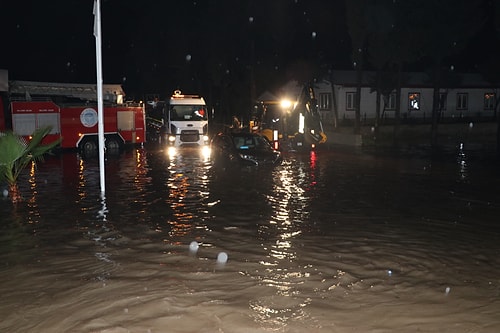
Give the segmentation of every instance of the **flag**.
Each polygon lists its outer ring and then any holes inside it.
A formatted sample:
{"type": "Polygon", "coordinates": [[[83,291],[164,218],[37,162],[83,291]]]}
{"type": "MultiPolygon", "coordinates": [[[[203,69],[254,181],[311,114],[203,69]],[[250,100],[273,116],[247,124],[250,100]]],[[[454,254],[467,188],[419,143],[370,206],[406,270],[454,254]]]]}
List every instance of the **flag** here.
{"type": "Polygon", "coordinates": [[[98,37],[98,23],[100,14],[98,5],[97,0],[94,0],[93,14],[94,16],[94,27],[93,25],[94,35],[96,37],[98,37]]]}

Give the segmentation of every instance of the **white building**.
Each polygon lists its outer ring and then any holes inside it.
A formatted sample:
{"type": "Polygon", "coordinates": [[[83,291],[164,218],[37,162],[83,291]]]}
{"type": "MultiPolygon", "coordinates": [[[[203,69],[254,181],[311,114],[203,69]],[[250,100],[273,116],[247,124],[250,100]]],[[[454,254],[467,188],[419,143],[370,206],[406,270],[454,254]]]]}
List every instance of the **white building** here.
{"type": "MultiPolygon", "coordinates": [[[[450,119],[475,117],[485,119],[493,119],[495,112],[495,102],[499,87],[493,87],[478,74],[456,74],[460,79],[453,88],[443,86],[440,90],[440,102],[441,118],[450,119]]],[[[355,71],[334,71],[331,76],[332,82],[324,80],[315,84],[315,91],[319,108],[325,124],[333,124],[334,110],[337,110],[340,124],[344,120],[351,120],[355,118],[355,108],[357,84],[355,71]]],[[[430,119],[432,114],[433,94],[432,80],[426,73],[404,73],[401,86],[400,115],[403,120],[418,119],[422,120],[430,119]]],[[[362,120],[371,121],[376,118],[376,93],[369,83],[374,81],[375,72],[364,72],[361,87],[360,115],[362,120]]],[[[396,93],[394,90],[388,98],[381,97],[380,104],[381,117],[385,119],[395,118],[396,109],[396,93]]],[[[302,87],[295,81],[290,81],[275,94],[279,98],[287,98],[294,99],[300,94],[302,87]]]]}

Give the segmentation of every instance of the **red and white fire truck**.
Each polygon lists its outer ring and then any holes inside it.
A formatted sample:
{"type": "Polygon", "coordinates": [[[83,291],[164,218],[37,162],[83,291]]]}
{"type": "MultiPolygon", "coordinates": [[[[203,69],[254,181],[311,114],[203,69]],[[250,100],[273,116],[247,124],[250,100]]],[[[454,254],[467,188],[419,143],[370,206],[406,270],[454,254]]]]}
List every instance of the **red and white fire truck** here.
{"type": "MultiPolygon", "coordinates": [[[[46,143],[62,138],[60,147],[64,149],[71,148],[76,148],[85,153],[92,154],[98,151],[98,118],[96,85],[86,84],[53,83],[22,81],[8,81],[8,91],[0,96],[0,130],[12,129],[14,133],[28,138],[36,129],[47,126],[52,127],[51,132],[43,139],[46,143]]],[[[103,86],[104,122],[104,131],[106,151],[120,151],[125,145],[134,144],[141,144],[145,142],[145,111],[143,103],[123,103],[124,94],[121,85],[105,85],[103,86]]]]}

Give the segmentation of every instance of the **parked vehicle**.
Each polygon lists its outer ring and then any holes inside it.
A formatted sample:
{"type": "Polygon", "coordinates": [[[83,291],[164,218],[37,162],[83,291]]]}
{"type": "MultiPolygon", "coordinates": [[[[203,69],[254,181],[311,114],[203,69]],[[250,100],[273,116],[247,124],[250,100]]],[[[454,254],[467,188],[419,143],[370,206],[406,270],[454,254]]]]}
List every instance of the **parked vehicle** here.
{"type": "Polygon", "coordinates": [[[252,166],[269,165],[276,165],[281,163],[282,159],[281,152],[273,148],[267,138],[262,135],[257,133],[239,132],[230,132],[228,133],[218,133],[212,140],[211,145],[212,161],[217,164],[225,164],[229,163],[252,166]]]}
{"type": "MultiPolygon", "coordinates": [[[[85,84],[51,83],[23,81],[10,81],[8,94],[4,95],[6,99],[2,104],[0,100],[0,130],[12,129],[13,132],[28,139],[35,130],[42,127],[51,126],[51,131],[44,139],[43,143],[49,143],[61,138],[60,149],[76,148],[88,155],[95,155],[98,150],[98,114],[96,102],[97,96],[95,85],[85,84]]],[[[104,85],[104,132],[106,152],[119,152],[125,145],[134,144],[141,144],[145,142],[145,111],[142,103],[123,103],[124,93],[120,85],[104,85]]]]}

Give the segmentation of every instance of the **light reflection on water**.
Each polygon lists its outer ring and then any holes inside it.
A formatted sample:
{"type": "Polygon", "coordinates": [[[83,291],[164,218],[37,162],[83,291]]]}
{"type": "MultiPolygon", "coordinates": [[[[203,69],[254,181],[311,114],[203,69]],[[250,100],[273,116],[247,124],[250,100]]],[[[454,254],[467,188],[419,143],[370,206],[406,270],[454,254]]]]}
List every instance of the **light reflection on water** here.
{"type": "Polygon", "coordinates": [[[170,162],[168,167],[169,177],[167,181],[167,185],[169,192],[167,204],[172,208],[173,214],[173,218],[168,221],[170,228],[169,235],[173,238],[180,238],[188,235],[195,229],[209,230],[202,222],[207,211],[203,208],[207,201],[209,194],[209,180],[208,176],[211,166],[207,160],[201,159],[196,155],[180,155],[170,158],[170,162]]]}
{"type": "Polygon", "coordinates": [[[499,230],[496,221],[500,210],[497,165],[473,159],[464,149],[436,160],[426,156],[373,155],[361,152],[330,151],[286,156],[282,165],[273,169],[216,169],[207,161],[192,155],[170,158],[159,148],[132,150],[106,161],[107,192],[104,198],[100,196],[98,164],[96,160],[82,160],[75,154],[63,154],[27,171],[20,183],[26,201],[14,208],[7,200],[1,201],[0,290],[3,296],[0,314],[4,319],[0,325],[1,331],[162,332],[324,332],[379,331],[413,332],[418,330],[447,332],[468,331],[494,332],[500,329],[497,313],[500,309],[499,230]],[[228,252],[229,261],[218,266],[215,259],[220,251],[228,252]],[[201,245],[196,253],[189,253],[188,246],[194,239],[201,245]]]}
{"type": "Polygon", "coordinates": [[[459,180],[462,181],[468,181],[468,175],[467,158],[463,143],[460,143],[459,146],[457,160],[459,167],[458,174],[459,172],[459,180]]]}

